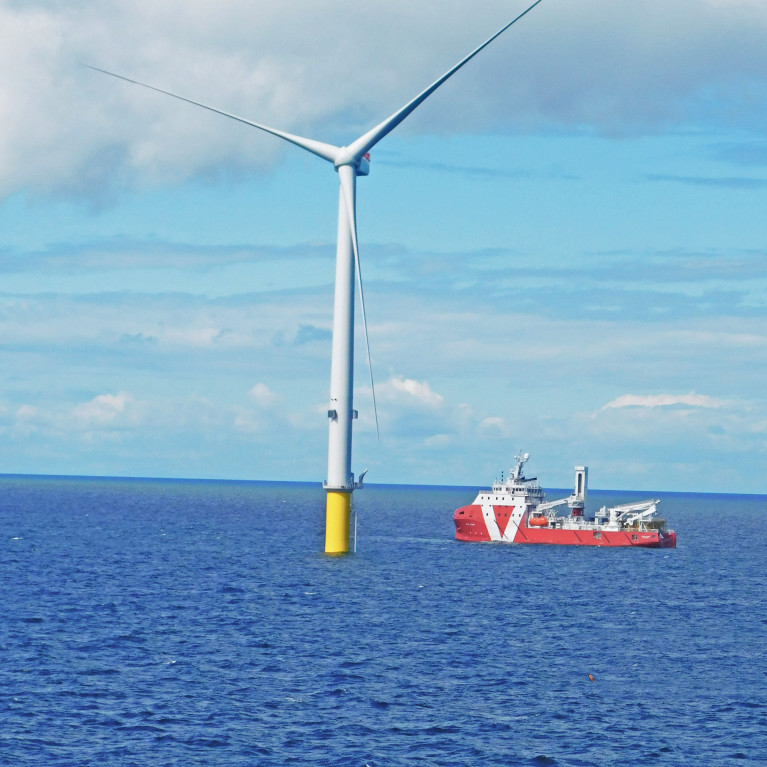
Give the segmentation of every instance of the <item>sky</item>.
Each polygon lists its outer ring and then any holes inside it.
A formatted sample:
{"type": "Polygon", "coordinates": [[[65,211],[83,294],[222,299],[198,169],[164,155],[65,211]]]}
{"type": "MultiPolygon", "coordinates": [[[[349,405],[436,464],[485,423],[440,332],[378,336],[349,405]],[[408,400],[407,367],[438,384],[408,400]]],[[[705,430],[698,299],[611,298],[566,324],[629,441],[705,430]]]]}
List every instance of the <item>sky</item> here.
{"type": "MultiPolygon", "coordinates": [[[[446,83],[372,151],[371,174],[358,183],[358,231],[380,431],[377,439],[361,328],[356,335],[353,471],[373,482],[488,486],[522,449],[545,487],[568,487],[576,464],[587,464],[593,488],[767,494],[767,46],[767,5],[761,0],[545,0],[446,83]]],[[[98,66],[289,132],[343,145],[387,117],[527,6],[517,0],[474,2],[191,0],[0,0],[0,473],[55,474],[323,481],[327,467],[327,421],[338,183],[331,165],[265,133],[82,66],[98,66]]]]}

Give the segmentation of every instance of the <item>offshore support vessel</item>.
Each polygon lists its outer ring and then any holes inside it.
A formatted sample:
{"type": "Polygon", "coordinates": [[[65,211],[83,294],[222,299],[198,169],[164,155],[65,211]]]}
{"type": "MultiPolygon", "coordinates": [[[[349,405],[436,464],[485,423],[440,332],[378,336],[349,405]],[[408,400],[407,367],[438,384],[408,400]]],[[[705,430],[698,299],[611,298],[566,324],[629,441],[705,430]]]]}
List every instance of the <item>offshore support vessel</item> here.
{"type": "Polygon", "coordinates": [[[676,548],[676,532],[666,529],[666,520],[657,516],[658,499],[601,508],[592,519],[585,516],[588,470],[586,466],[575,466],[575,490],[568,498],[546,502],[544,493],[536,478],[524,476],[524,465],[529,459],[529,452],[515,456],[515,464],[507,479],[493,484],[491,490],[480,491],[473,503],[456,510],[453,515],[457,540],[533,544],[578,545],[617,547],[676,548]],[[567,507],[567,514],[557,513],[561,507],[567,507]]]}

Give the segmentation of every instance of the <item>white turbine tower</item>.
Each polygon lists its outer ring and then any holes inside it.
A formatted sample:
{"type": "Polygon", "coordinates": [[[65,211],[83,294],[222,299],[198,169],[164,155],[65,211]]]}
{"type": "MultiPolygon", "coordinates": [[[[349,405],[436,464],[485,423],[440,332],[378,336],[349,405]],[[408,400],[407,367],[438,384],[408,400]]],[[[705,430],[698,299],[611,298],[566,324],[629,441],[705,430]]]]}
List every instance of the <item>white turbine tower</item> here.
{"type": "MultiPolygon", "coordinates": [[[[340,147],[289,133],[254,122],[193,100],[97,67],[89,68],[150,89],[208,110],[274,135],[308,151],[333,164],[340,180],[337,251],[330,389],[328,471],[324,486],[327,492],[325,552],[335,554],[349,552],[351,497],[353,490],[362,486],[362,475],[356,483],[351,468],[352,420],[357,416],[353,408],[353,357],[355,273],[359,289],[369,368],[370,357],[356,228],[356,177],[369,175],[369,150],[395,128],[441,85],[475,56],[543,0],[537,0],[400,109],[348,145],[340,147]]],[[[373,387],[372,368],[370,368],[371,389],[373,387]]],[[[373,403],[375,412],[375,395],[373,389],[373,403]]]]}

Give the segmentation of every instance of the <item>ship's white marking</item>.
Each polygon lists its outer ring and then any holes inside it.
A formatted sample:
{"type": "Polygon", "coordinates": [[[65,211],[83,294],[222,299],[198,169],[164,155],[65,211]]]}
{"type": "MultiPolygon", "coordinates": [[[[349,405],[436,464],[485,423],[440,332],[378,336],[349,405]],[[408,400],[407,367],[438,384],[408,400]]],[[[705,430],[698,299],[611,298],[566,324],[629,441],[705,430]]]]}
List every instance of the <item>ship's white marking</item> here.
{"type": "Polygon", "coordinates": [[[482,499],[481,506],[483,517],[487,531],[490,537],[491,541],[499,541],[503,539],[495,517],[494,507],[492,501],[489,497],[487,497],[482,499]]]}
{"type": "Polygon", "coordinates": [[[525,507],[524,497],[516,497],[509,494],[493,495],[481,494],[475,501],[481,508],[487,531],[491,541],[502,541],[509,542],[513,541],[522,519],[525,507]],[[503,532],[501,532],[496,515],[496,507],[509,508],[512,512],[503,532]]]}

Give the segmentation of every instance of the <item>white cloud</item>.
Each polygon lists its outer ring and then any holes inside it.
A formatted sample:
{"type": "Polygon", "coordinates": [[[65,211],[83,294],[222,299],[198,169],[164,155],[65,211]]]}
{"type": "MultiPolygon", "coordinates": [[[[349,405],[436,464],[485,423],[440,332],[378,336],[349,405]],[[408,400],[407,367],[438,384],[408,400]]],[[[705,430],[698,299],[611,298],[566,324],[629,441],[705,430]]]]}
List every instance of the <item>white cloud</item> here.
{"type": "Polygon", "coordinates": [[[254,434],[264,430],[266,423],[261,412],[257,413],[251,410],[237,406],[234,411],[233,426],[236,431],[254,434]]]}
{"type": "Polygon", "coordinates": [[[498,435],[504,435],[508,434],[508,428],[504,418],[494,416],[490,416],[480,420],[479,427],[480,431],[498,435]]]}
{"type": "Polygon", "coordinates": [[[437,434],[427,438],[424,442],[424,445],[429,448],[436,449],[440,449],[448,447],[452,444],[453,441],[450,434],[437,434]]]}
{"type": "Polygon", "coordinates": [[[239,333],[227,328],[207,327],[190,327],[162,328],[157,332],[156,337],[162,343],[172,347],[197,347],[201,348],[214,347],[221,347],[234,348],[251,346],[255,345],[253,338],[246,333],[239,333]]]}
{"type": "Polygon", "coordinates": [[[72,411],[72,415],[77,424],[84,429],[104,427],[111,425],[126,414],[126,410],[134,403],[133,397],[124,391],[117,394],[102,394],[85,403],[76,406],[72,411]]]}
{"type": "Polygon", "coordinates": [[[23,404],[16,410],[16,415],[19,420],[34,419],[38,413],[38,409],[35,407],[27,404],[23,404]]]}
{"type": "Polygon", "coordinates": [[[726,401],[690,392],[689,394],[679,395],[666,394],[650,395],[642,395],[626,394],[619,397],[606,404],[602,409],[605,410],[613,408],[648,408],[684,406],[695,408],[713,408],[717,409],[728,407],[729,403],[726,401]]]}
{"type": "MultiPolygon", "coordinates": [[[[366,129],[416,93],[528,3],[491,0],[480,7],[468,3],[450,6],[436,25],[434,8],[398,0],[376,0],[354,8],[342,0],[276,2],[225,0],[216,4],[167,0],[104,0],[98,4],[49,2],[6,3],[0,9],[0,66],[5,74],[0,89],[4,117],[0,130],[1,195],[24,189],[40,193],[72,193],[100,197],[116,188],[178,181],[203,174],[265,168],[285,151],[281,143],[246,127],[78,66],[80,60],[124,73],[267,124],[339,143],[366,129]]],[[[653,131],[668,125],[727,121],[760,129],[766,66],[767,5],[749,0],[719,2],[647,0],[641,3],[588,0],[577,4],[543,3],[473,62],[399,130],[498,132],[540,125],[616,131],[653,131]]]]}
{"type": "MultiPolygon", "coordinates": [[[[563,467],[562,483],[569,483],[571,464],[613,461],[614,471],[599,470],[600,485],[638,487],[619,464],[619,459],[645,467],[647,480],[669,489],[696,489],[658,464],[672,453],[690,464],[707,456],[732,456],[749,469],[750,487],[756,493],[764,482],[750,467],[764,458],[763,355],[748,354],[764,336],[764,319],[714,317],[668,323],[598,322],[574,315],[562,321],[511,305],[482,313],[476,308],[485,295],[462,295],[455,312],[448,311],[444,296],[397,294],[383,286],[371,335],[376,368],[408,372],[392,375],[377,387],[382,442],[376,440],[363,354],[358,355],[354,449],[355,471],[370,464],[375,481],[470,482],[488,477],[520,446],[551,468],[563,467]],[[497,353],[504,338],[514,345],[511,354],[497,353]],[[744,449],[756,456],[748,463],[741,461],[744,449]],[[690,381],[708,395],[689,392],[690,381]],[[717,348],[717,366],[711,363],[711,348],[717,348]]],[[[299,302],[285,301],[283,295],[233,297],[212,301],[190,295],[5,296],[0,307],[0,337],[6,350],[6,364],[21,384],[6,383],[1,396],[9,414],[2,422],[16,450],[0,455],[13,470],[121,473],[276,478],[288,476],[301,479],[322,478],[327,442],[327,348],[269,343],[277,331],[292,339],[299,324],[328,322],[332,310],[325,291],[305,292],[299,302]],[[199,346],[180,338],[172,344],[167,331],[230,328],[261,342],[257,353],[217,350],[212,329],[199,346]],[[50,445],[60,445],[61,460],[48,459],[50,445]],[[122,335],[138,336],[136,343],[119,344],[122,335]],[[80,447],[91,434],[92,455],[80,447]],[[285,407],[268,407],[273,394],[285,407]],[[307,403],[322,403],[315,413],[307,403]]],[[[721,480],[708,486],[713,490],[734,487],[721,480]]]]}
{"type": "Polygon", "coordinates": [[[378,398],[383,402],[409,407],[427,408],[432,410],[441,408],[444,404],[444,397],[432,390],[428,382],[424,381],[420,382],[413,379],[404,378],[399,376],[393,376],[387,381],[380,385],[378,389],[378,398]]]}
{"type": "Polygon", "coordinates": [[[252,387],[249,392],[250,398],[254,400],[260,407],[265,408],[270,406],[276,401],[276,396],[274,392],[272,392],[266,384],[259,382],[252,387]]]}
{"type": "MultiPolygon", "coordinates": [[[[273,340],[275,336],[295,336],[296,321],[316,322],[318,316],[327,319],[333,314],[325,296],[315,293],[301,297],[300,305],[286,303],[282,296],[237,296],[218,300],[187,294],[145,294],[107,292],[89,295],[64,295],[52,293],[17,296],[0,295],[0,340],[15,347],[24,346],[64,353],[77,351],[80,355],[91,351],[103,356],[112,355],[118,350],[121,355],[136,355],[159,362],[181,355],[192,357],[205,354],[237,355],[240,350],[257,350],[262,356],[276,345],[273,340]]],[[[305,362],[317,356],[324,360],[328,356],[324,349],[314,352],[312,345],[308,344],[293,352],[293,359],[305,362]]]]}

